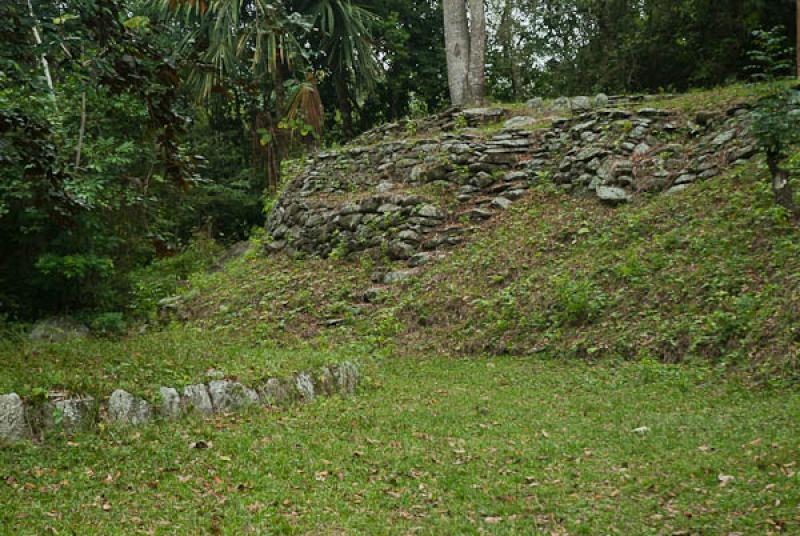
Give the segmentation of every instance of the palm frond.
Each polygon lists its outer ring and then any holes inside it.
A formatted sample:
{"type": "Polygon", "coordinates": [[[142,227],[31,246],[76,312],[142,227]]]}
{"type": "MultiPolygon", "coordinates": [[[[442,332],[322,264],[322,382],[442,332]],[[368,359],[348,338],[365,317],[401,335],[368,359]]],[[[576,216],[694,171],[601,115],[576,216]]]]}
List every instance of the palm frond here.
{"type": "Polygon", "coordinates": [[[291,123],[295,123],[300,119],[307,125],[312,128],[317,137],[322,134],[324,115],[324,111],[319,91],[313,73],[308,72],[306,76],[305,82],[298,85],[293,96],[286,118],[291,123]]]}

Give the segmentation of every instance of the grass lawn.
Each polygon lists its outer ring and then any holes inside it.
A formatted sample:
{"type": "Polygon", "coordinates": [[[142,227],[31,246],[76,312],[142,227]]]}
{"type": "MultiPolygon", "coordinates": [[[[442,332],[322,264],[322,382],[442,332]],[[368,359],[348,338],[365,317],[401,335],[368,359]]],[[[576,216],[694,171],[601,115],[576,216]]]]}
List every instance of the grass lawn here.
{"type": "MultiPolygon", "coordinates": [[[[216,369],[253,387],[264,379],[349,360],[358,362],[366,376],[357,395],[283,409],[257,408],[243,414],[155,423],[135,429],[101,427],[93,433],[0,449],[0,534],[623,534],[800,534],[800,229],[774,206],[763,163],[758,158],[677,195],[639,196],[628,206],[613,208],[560,192],[544,180],[515,205],[483,225],[465,242],[400,284],[378,285],[372,275],[408,267],[379,255],[324,259],[263,256],[263,243],[218,271],[194,273],[182,293],[181,307],[189,323],[157,326],[116,339],[91,339],[48,345],[0,335],[0,392],[34,398],[49,388],[106,397],[118,387],[155,401],[159,385],[178,387],[206,380],[206,371],[216,369]]],[[[751,94],[745,85],[690,95],[656,103],[688,113],[738,101],[751,94]]]]}
{"type": "Polygon", "coordinates": [[[321,343],[294,345],[290,348],[272,341],[267,331],[260,331],[258,324],[251,330],[236,330],[225,327],[209,328],[177,324],[164,329],[119,339],[79,339],[56,344],[35,344],[20,338],[0,340],[0,360],[3,364],[0,376],[0,393],[16,392],[21,396],[31,395],[37,389],[60,389],[102,397],[108,396],[114,389],[121,388],[157,401],[159,386],[181,387],[207,380],[206,372],[213,369],[223,371],[227,377],[236,378],[253,386],[270,377],[281,376],[351,360],[361,361],[367,350],[360,344],[338,344],[334,350],[321,343]]]}
{"type": "Polygon", "coordinates": [[[0,451],[0,530],[8,534],[167,534],[407,534],[738,534],[798,533],[800,529],[800,426],[800,393],[782,388],[752,390],[707,369],[642,362],[596,364],[509,357],[493,359],[387,359],[357,397],[329,399],[280,411],[260,409],[241,415],[155,424],[133,430],[111,429],[39,446],[23,445],[0,451]],[[190,448],[200,440],[209,448],[190,448]]]}

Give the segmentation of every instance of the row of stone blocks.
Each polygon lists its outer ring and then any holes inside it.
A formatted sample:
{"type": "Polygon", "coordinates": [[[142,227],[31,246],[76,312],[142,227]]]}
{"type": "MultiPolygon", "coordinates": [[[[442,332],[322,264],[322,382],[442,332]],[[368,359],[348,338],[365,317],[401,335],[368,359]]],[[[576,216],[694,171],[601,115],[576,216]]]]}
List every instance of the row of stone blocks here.
{"type": "MultiPolygon", "coordinates": [[[[302,372],[285,379],[271,378],[253,390],[239,382],[226,379],[213,380],[206,384],[187,385],[182,392],[170,387],[160,387],[160,400],[157,406],[122,389],[115,390],[103,406],[102,419],[122,425],[142,425],[157,417],[174,420],[186,414],[209,415],[215,413],[231,413],[256,404],[283,406],[296,402],[312,402],[318,397],[337,394],[348,395],[355,391],[360,379],[358,368],[350,361],[338,365],[322,367],[316,373],[302,372]]],[[[93,397],[87,396],[62,397],[44,402],[25,401],[15,393],[0,395],[0,445],[10,444],[34,437],[43,430],[59,428],[69,433],[92,428],[101,417],[101,407],[93,397]]]]}

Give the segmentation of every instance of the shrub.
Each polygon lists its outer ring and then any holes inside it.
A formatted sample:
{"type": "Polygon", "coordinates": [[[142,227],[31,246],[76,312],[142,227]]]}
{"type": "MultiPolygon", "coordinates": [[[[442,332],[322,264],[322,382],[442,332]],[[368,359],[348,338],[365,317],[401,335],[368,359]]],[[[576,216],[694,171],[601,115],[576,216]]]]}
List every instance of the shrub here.
{"type": "Polygon", "coordinates": [[[755,48],[749,54],[750,59],[755,63],[749,67],[754,79],[768,83],[768,93],[758,101],[755,111],[751,131],[765,156],[771,177],[772,189],[777,204],[796,216],[800,215],[793,193],[791,170],[786,167],[793,154],[793,147],[800,142],[800,90],[787,88],[779,79],[791,70],[790,56],[792,51],[785,45],[785,40],[781,35],[781,29],[777,28],[770,31],[758,31],[754,33],[755,48]]]}
{"type": "Polygon", "coordinates": [[[89,322],[90,327],[94,333],[107,336],[114,336],[123,334],[126,328],[126,321],[123,313],[117,312],[106,312],[95,315],[89,322]]]}
{"type": "Polygon", "coordinates": [[[131,308],[137,316],[148,317],[155,313],[159,300],[177,293],[182,283],[192,274],[210,268],[223,252],[223,248],[211,238],[197,234],[193,239],[190,244],[185,250],[178,254],[158,260],[145,267],[131,273],[130,277],[132,285],[131,308]]]}
{"type": "Polygon", "coordinates": [[[554,320],[561,325],[579,325],[591,323],[602,313],[606,300],[606,295],[589,279],[585,277],[576,277],[564,276],[559,278],[554,282],[555,302],[554,320]]]}

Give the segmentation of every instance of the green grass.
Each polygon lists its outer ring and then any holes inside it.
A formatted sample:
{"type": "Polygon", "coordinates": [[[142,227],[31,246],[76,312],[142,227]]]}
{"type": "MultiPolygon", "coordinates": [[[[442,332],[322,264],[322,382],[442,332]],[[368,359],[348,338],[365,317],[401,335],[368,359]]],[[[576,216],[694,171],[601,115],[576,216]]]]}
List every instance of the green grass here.
{"type": "MultiPolygon", "coordinates": [[[[676,95],[671,98],[662,100],[654,104],[648,103],[637,107],[653,107],[671,109],[688,114],[693,114],[701,110],[717,110],[722,111],[736,104],[744,102],[751,102],[771,91],[769,84],[759,83],[738,83],[707,90],[694,90],[681,94],[676,95]]],[[[786,80],[786,87],[797,82],[793,80],[786,80]]]]}
{"type": "Polygon", "coordinates": [[[394,304],[396,315],[406,324],[399,337],[405,346],[417,346],[421,352],[498,353],[527,354],[535,350],[583,359],[618,358],[627,359],[652,358],[666,362],[701,362],[770,379],[798,380],[800,372],[800,229],[773,205],[765,170],[757,160],[677,195],[639,196],[632,205],[615,209],[602,206],[594,200],[564,195],[544,186],[486,225],[474,239],[412,282],[394,304]]]}
{"type": "Polygon", "coordinates": [[[112,429],[34,448],[22,446],[0,452],[0,526],[6,534],[78,533],[313,534],[730,534],[765,534],[798,531],[798,461],[800,397],[796,391],[778,389],[754,391],[704,369],[652,363],[587,365],[582,363],[508,358],[490,359],[386,360],[369,387],[352,399],[335,398],[278,412],[264,408],[242,415],[149,426],[134,430],[112,429]],[[189,448],[200,439],[212,446],[203,450],[189,448]]]}
{"type": "Polygon", "coordinates": [[[0,341],[0,357],[4,366],[0,378],[0,393],[15,392],[24,397],[42,389],[60,389],[102,397],[107,396],[117,387],[155,400],[160,386],[180,387],[208,380],[205,372],[214,369],[251,385],[256,385],[263,380],[350,360],[368,364],[371,351],[363,344],[338,344],[333,348],[318,340],[304,344],[296,344],[289,348],[271,339],[268,325],[255,325],[252,330],[236,330],[223,326],[212,329],[177,324],[162,330],[116,340],[98,339],[70,341],[58,344],[35,344],[21,339],[0,341]]]}
{"type": "Polygon", "coordinates": [[[370,356],[377,349],[400,347],[404,354],[425,355],[531,354],[539,351],[581,359],[654,359],[666,362],[704,362],[763,381],[798,381],[800,369],[800,230],[774,208],[764,169],[754,161],[726,175],[695,186],[678,195],[641,196],[632,205],[615,209],[541,187],[483,226],[468,241],[406,283],[385,288],[386,300],[379,304],[363,303],[363,292],[376,284],[369,279],[375,269],[392,270],[405,265],[363,256],[352,260],[245,256],[217,272],[194,275],[185,299],[192,322],[115,340],[97,340],[56,345],[32,345],[20,340],[0,342],[0,359],[5,366],[0,378],[0,392],[16,391],[24,395],[37,388],[62,387],[105,395],[118,386],[148,395],[162,383],[182,384],[200,379],[207,368],[216,368],[249,382],[319,364],[319,355],[330,351],[345,358],[370,356]]]}
{"type": "MultiPolygon", "coordinates": [[[[743,534],[800,533],[798,458],[800,403],[800,229],[773,205],[763,165],[757,160],[675,195],[638,195],[631,205],[615,208],[561,193],[544,184],[481,227],[465,243],[402,284],[383,287],[385,300],[377,305],[363,302],[374,272],[405,267],[379,256],[338,259],[264,257],[258,247],[216,272],[193,274],[184,295],[184,311],[192,320],[115,339],[95,339],[51,345],[33,344],[19,337],[0,341],[0,391],[30,396],[52,387],[104,397],[118,386],[153,400],[159,386],[201,382],[211,367],[251,385],[269,377],[346,360],[358,361],[368,376],[356,398],[334,398],[283,410],[260,408],[240,415],[154,424],[133,430],[103,427],[96,433],[0,450],[0,533],[442,534],[743,534]],[[201,439],[213,445],[204,451],[188,447],[201,439]]],[[[736,86],[716,92],[695,93],[656,103],[687,113],[748,98],[749,87],[736,86]]]]}

